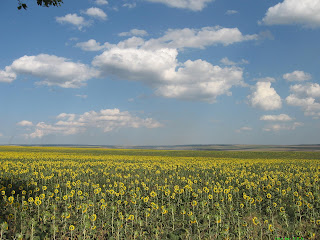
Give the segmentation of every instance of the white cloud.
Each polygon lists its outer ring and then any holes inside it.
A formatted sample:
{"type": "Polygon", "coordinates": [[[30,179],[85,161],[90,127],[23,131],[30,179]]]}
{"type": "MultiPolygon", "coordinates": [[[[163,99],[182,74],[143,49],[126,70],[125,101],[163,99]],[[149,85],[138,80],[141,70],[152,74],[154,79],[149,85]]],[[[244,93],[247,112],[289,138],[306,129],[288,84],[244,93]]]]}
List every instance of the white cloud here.
{"type": "Polygon", "coordinates": [[[248,64],[249,62],[247,60],[243,59],[240,59],[242,60],[238,62],[234,62],[230,60],[226,57],[225,57],[221,59],[220,62],[225,65],[229,65],[231,66],[244,64],[248,64]]]}
{"type": "Polygon", "coordinates": [[[97,51],[114,48],[116,47],[121,48],[136,48],[141,46],[144,44],[144,40],[142,38],[136,37],[132,37],[122,41],[121,41],[117,44],[111,44],[107,42],[106,41],[103,45],[93,39],[88,40],[87,42],[81,42],[76,44],[75,46],[80,48],[85,51],[97,51]]]}
{"type": "Polygon", "coordinates": [[[9,83],[15,80],[17,76],[16,75],[12,70],[11,67],[6,66],[4,70],[0,70],[0,82],[4,82],[9,83]]]}
{"type": "Polygon", "coordinates": [[[4,134],[0,133],[0,137],[3,137],[3,135],[4,134]]]}
{"type": "Polygon", "coordinates": [[[19,126],[33,126],[33,123],[29,121],[25,120],[21,121],[16,124],[19,126]]]}
{"type": "Polygon", "coordinates": [[[95,128],[101,129],[105,132],[109,132],[117,129],[124,128],[139,128],[143,127],[150,128],[157,128],[163,126],[159,122],[151,118],[145,118],[145,119],[135,116],[131,114],[127,111],[122,112],[118,109],[104,109],[98,112],[92,111],[86,112],[80,115],[74,114],[61,113],[57,117],[59,121],[53,124],[49,124],[44,122],[40,122],[34,126],[32,132],[24,135],[31,138],[41,138],[47,135],[72,135],[84,132],[90,129],[95,128]]]}
{"type": "Polygon", "coordinates": [[[226,13],[228,15],[232,15],[238,13],[238,11],[234,10],[227,10],[226,13]]]}
{"type": "Polygon", "coordinates": [[[84,13],[92,17],[97,18],[102,20],[106,20],[107,19],[107,15],[102,9],[94,7],[90,7],[92,8],[88,8],[84,13]]]}
{"type": "Polygon", "coordinates": [[[298,84],[291,86],[290,87],[290,91],[293,92],[298,95],[302,96],[302,95],[315,98],[319,98],[320,96],[320,85],[317,83],[308,83],[304,84],[298,84]]]}
{"type": "Polygon", "coordinates": [[[240,133],[246,131],[246,132],[251,131],[253,130],[251,129],[253,128],[249,127],[244,126],[246,127],[241,127],[241,128],[236,130],[237,133],[240,133]]]}
{"type": "Polygon", "coordinates": [[[304,124],[300,122],[295,122],[292,124],[274,124],[270,125],[267,127],[263,128],[263,130],[268,132],[272,131],[276,132],[284,130],[294,130],[298,127],[303,126],[304,124]]]}
{"type": "Polygon", "coordinates": [[[150,39],[144,44],[144,48],[149,49],[168,47],[169,48],[176,48],[180,49],[187,48],[198,48],[203,49],[208,46],[213,45],[221,44],[225,46],[239,42],[247,41],[252,40],[258,40],[259,36],[257,34],[249,35],[243,35],[238,28],[223,28],[219,26],[213,27],[204,27],[201,29],[192,29],[188,28],[180,29],[169,29],[165,34],[165,35],[157,39],[150,39]]]}
{"type": "Polygon", "coordinates": [[[276,81],[275,78],[269,77],[266,77],[262,78],[255,78],[254,80],[258,82],[275,82],[276,81]]]}
{"type": "Polygon", "coordinates": [[[58,57],[54,55],[41,54],[36,56],[24,56],[18,59],[14,60],[12,64],[8,67],[13,73],[18,75],[21,74],[33,76],[42,79],[38,83],[43,85],[54,86],[59,86],[65,88],[76,88],[85,85],[87,80],[98,76],[98,72],[84,64],[71,62],[71,61],[67,59],[62,57],[58,57]]]}
{"type": "Polygon", "coordinates": [[[296,84],[292,86],[290,86],[290,90],[292,93],[286,99],[287,104],[293,106],[297,106],[301,107],[304,112],[305,116],[312,116],[315,118],[319,118],[320,116],[320,105],[319,101],[320,97],[320,85],[316,83],[307,83],[303,84],[296,84]]]}
{"type": "Polygon", "coordinates": [[[61,24],[65,24],[65,23],[74,25],[74,26],[78,27],[79,30],[82,30],[82,28],[90,25],[91,24],[90,22],[85,20],[82,16],[78,16],[77,14],[68,14],[62,17],[56,17],[56,21],[61,24]]]}
{"type": "Polygon", "coordinates": [[[283,78],[287,80],[288,81],[307,81],[311,79],[312,78],[310,74],[308,73],[304,73],[306,72],[295,70],[297,71],[295,71],[291,73],[287,73],[283,75],[283,78]]]}
{"type": "Polygon", "coordinates": [[[281,114],[279,115],[264,115],[260,117],[260,120],[267,121],[292,121],[293,119],[291,117],[286,114],[281,114]]]}
{"type": "Polygon", "coordinates": [[[264,110],[273,110],[280,109],[282,106],[281,98],[280,97],[277,93],[274,88],[271,87],[271,83],[269,82],[257,82],[255,87],[254,88],[254,92],[250,95],[248,96],[250,104],[254,107],[256,107],[260,108],[264,110]]]}
{"type": "Polygon", "coordinates": [[[149,34],[144,30],[134,29],[132,29],[128,32],[124,32],[117,34],[120,36],[145,36],[149,34]]]}
{"type": "Polygon", "coordinates": [[[108,3],[108,1],[106,0],[95,0],[95,4],[100,5],[107,5],[108,3]]]}
{"type": "MultiPolygon", "coordinates": [[[[239,42],[259,39],[259,35],[255,34],[251,35],[243,35],[238,28],[223,28],[219,26],[213,27],[205,27],[201,29],[192,29],[188,28],[182,29],[170,29],[160,38],[145,40],[139,37],[134,36],[118,43],[119,44],[113,44],[106,42],[103,44],[98,43],[95,39],[90,39],[89,41],[76,44],[76,46],[81,48],[86,51],[98,51],[102,49],[108,49],[116,47],[121,48],[134,48],[139,47],[148,50],[153,50],[165,48],[172,48],[180,50],[184,48],[196,48],[205,49],[205,47],[213,45],[221,44],[225,46],[239,42]]],[[[129,32],[119,33],[122,35],[143,35],[148,34],[143,30],[134,29],[129,32]]],[[[244,59],[235,64],[246,64],[249,62],[244,59]]]]}
{"type": "Polygon", "coordinates": [[[76,95],[74,95],[80,98],[85,99],[89,96],[85,95],[82,95],[78,94],[76,95]]]}
{"type": "Polygon", "coordinates": [[[207,4],[213,1],[214,0],[145,0],[151,2],[162,3],[170,7],[180,8],[184,9],[188,9],[194,11],[200,11],[207,6],[207,4]]]}
{"type": "Polygon", "coordinates": [[[216,101],[216,97],[224,94],[231,95],[230,89],[234,86],[240,86],[244,84],[242,76],[243,72],[241,68],[235,67],[228,67],[222,68],[218,66],[214,66],[207,62],[202,60],[193,61],[189,60],[183,63],[178,63],[177,58],[178,53],[176,49],[170,49],[166,48],[154,50],[138,49],[128,48],[130,49],[111,48],[93,59],[93,65],[99,68],[102,73],[106,75],[113,75],[119,78],[123,79],[139,81],[153,88],[157,95],[169,98],[175,98],[189,100],[205,101],[212,103],[216,101]]]}
{"type": "Polygon", "coordinates": [[[136,3],[126,3],[122,5],[123,7],[134,8],[136,7],[136,3]]]}
{"type": "Polygon", "coordinates": [[[269,25],[278,25],[299,24],[308,27],[320,27],[320,0],[285,0],[281,3],[279,3],[274,6],[269,8],[266,13],[265,17],[263,18],[262,23],[269,25]]]}
{"type": "Polygon", "coordinates": [[[85,51],[99,51],[105,48],[106,47],[100,44],[100,43],[93,39],[91,39],[86,42],[81,42],[76,44],[75,46],[80,48],[85,51]]]}

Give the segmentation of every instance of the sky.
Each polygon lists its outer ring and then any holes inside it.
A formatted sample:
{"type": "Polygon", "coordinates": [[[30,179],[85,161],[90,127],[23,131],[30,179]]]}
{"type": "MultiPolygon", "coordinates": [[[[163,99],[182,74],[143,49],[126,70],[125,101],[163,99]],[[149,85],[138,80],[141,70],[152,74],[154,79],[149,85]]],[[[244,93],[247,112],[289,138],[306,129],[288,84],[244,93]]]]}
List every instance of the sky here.
{"type": "Polygon", "coordinates": [[[320,53],[320,0],[170,0],[85,0],[81,1],[67,0],[59,7],[38,7],[35,1],[27,1],[28,10],[17,10],[18,1],[1,0],[0,16],[0,144],[81,144],[104,145],[163,145],[210,144],[319,144],[320,136],[320,53]]]}

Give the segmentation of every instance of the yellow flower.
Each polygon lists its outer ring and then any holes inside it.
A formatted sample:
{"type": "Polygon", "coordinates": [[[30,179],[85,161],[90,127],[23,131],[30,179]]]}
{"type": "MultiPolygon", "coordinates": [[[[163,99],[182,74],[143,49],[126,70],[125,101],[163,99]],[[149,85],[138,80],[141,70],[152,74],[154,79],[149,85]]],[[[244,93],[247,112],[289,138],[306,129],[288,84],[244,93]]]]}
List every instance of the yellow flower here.
{"type": "Polygon", "coordinates": [[[96,214],[92,214],[90,218],[92,222],[93,221],[96,221],[97,215],[96,214]]]}
{"type": "Polygon", "coordinates": [[[296,204],[296,205],[300,207],[301,205],[302,207],[302,202],[301,201],[297,201],[296,204]]]}
{"type": "Polygon", "coordinates": [[[270,200],[272,196],[269,192],[267,195],[268,200],[269,198],[270,200]]]}
{"type": "Polygon", "coordinates": [[[274,225],[270,224],[269,223],[268,230],[272,232],[274,229],[273,230],[273,226],[274,225]]]}
{"type": "Polygon", "coordinates": [[[80,196],[84,193],[80,190],[77,192],[78,196],[80,196]]]}
{"type": "Polygon", "coordinates": [[[280,207],[280,212],[285,212],[285,208],[284,207],[280,207]]]}
{"type": "Polygon", "coordinates": [[[150,194],[151,197],[156,197],[157,195],[153,190],[150,194]]]}
{"type": "Polygon", "coordinates": [[[40,199],[37,199],[34,201],[35,205],[40,206],[42,202],[40,199]]]}
{"type": "Polygon", "coordinates": [[[193,206],[197,206],[197,204],[198,204],[196,200],[192,201],[191,205],[193,206]]]}
{"type": "Polygon", "coordinates": [[[129,220],[133,221],[134,219],[134,215],[129,215],[128,220],[129,220]]]}
{"type": "Polygon", "coordinates": [[[213,195],[209,194],[208,197],[210,200],[213,199],[213,195]]]}
{"type": "Polygon", "coordinates": [[[43,186],[42,189],[43,191],[47,190],[47,186],[43,186]]]}
{"type": "Polygon", "coordinates": [[[254,225],[258,225],[259,223],[258,219],[256,218],[258,217],[254,217],[252,220],[252,221],[254,225]]]}
{"type": "Polygon", "coordinates": [[[162,214],[165,214],[169,212],[165,209],[162,209],[162,214]]]}
{"type": "Polygon", "coordinates": [[[240,208],[243,208],[244,206],[245,205],[241,203],[240,206],[240,208]]]}

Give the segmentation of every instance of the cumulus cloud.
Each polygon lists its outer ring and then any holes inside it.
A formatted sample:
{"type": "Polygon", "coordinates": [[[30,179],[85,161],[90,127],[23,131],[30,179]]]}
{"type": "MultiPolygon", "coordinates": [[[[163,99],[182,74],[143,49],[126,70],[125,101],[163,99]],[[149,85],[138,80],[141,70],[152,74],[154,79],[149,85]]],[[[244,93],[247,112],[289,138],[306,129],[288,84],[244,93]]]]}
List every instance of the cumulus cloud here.
{"type": "Polygon", "coordinates": [[[94,39],[91,39],[86,42],[80,42],[75,45],[75,46],[80,48],[85,51],[99,51],[105,48],[107,46],[102,45],[94,39]]]}
{"type": "Polygon", "coordinates": [[[80,48],[85,51],[97,51],[109,49],[117,47],[120,48],[135,48],[139,47],[143,45],[145,41],[142,38],[134,36],[123,41],[121,41],[117,44],[111,44],[107,42],[106,42],[103,44],[100,43],[93,39],[91,39],[86,42],[81,42],[76,44],[75,46],[80,48]]]}
{"type": "Polygon", "coordinates": [[[265,110],[273,110],[280,109],[282,106],[282,102],[280,97],[277,93],[274,88],[271,87],[271,82],[257,82],[255,87],[253,88],[254,92],[250,95],[248,97],[250,103],[253,107],[257,107],[262,109],[265,110]]]}
{"type": "Polygon", "coordinates": [[[296,84],[292,86],[290,86],[290,91],[292,92],[286,99],[287,104],[293,106],[297,106],[301,107],[304,112],[305,116],[312,116],[315,118],[319,118],[320,116],[320,105],[319,101],[320,97],[320,85],[316,83],[307,83],[303,84],[296,84]]]}
{"type": "Polygon", "coordinates": [[[278,25],[299,24],[308,27],[320,27],[320,0],[284,0],[284,1],[273,6],[268,9],[264,18],[263,18],[261,23],[268,25],[278,25]]]}
{"type": "Polygon", "coordinates": [[[107,5],[108,3],[108,1],[106,0],[95,0],[95,4],[100,5],[107,5]]]}
{"type": "Polygon", "coordinates": [[[229,65],[231,66],[245,64],[249,64],[249,62],[247,60],[243,59],[242,59],[238,62],[231,61],[231,60],[226,57],[225,57],[221,59],[220,62],[225,65],[229,65]]]}
{"type": "Polygon", "coordinates": [[[304,124],[300,122],[295,122],[291,124],[273,124],[268,126],[264,128],[263,129],[263,130],[268,132],[272,131],[275,132],[285,130],[294,130],[298,127],[303,126],[304,124]]]}
{"type": "Polygon", "coordinates": [[[17,76],[16,75],[12,70],[11,67],[6,66],[4,70],[0,70],[0,82],[4,82],[9,83],[15,80],[17,76]]]}
{"type": "Polygon", "coordinates": [[[102,9],[94,7],[90,7],[92,8],[88,8],[84,13],[92,17],[97,18],[102,20],[106,20],[107,19],[107,15],[102,9]]]}
{"type": "MultiPolygon", "coordinates": [[[[93,39],[91,39],[87,42],[78,43],[76,46],[81,48],[86,51],[97,51],[103,49],[109,49],[115,47],[123,48],[138,47],[145,49],[150,49],[154,50],[164,48],[172,48],[181,50],[185,48],[195,48],[204,49],[208,46],[221,44],[225,46],[245,41],[253,40],[257,40],[260,38],[258,34],[247,35],[243,35],[238,28],[223,28],[219,26],[213,27],[205,27],[201,29],[192,29],[188,28],[182,29],[169,29],[161,38],[152,38],[148,40],[145,40],[139,37],[134,36],[118,43],[119,44],[112,44],[107,42],[103,44],[98,43],[93,39]]],[[[148,33],[141,32],[145,30],[134,29],[129,32],[119,33],[122,35],[136,35],[140,34],[140,36],[147,34],[148,33]]],[[[247,60],[243,60],[239,64],[246,64],[247,60]]]]}
{"type": "Polygon", "coordinates": [[[243,35],[238,28],[223,28],[219,26],[213,27],[204,27],[200,29],[192,29],[188,28],[180,29],[169,29],[165,34],[165,35],[157,39],[150,39],[144,44],[144,48],[148,48],[151,49],[164,47],[181,49],[186,48],[198,48],[203,49],[208,46],[221,44],[225,46],[239,42],[247,41],[252,40],[258,40],[259,36],[257,34],[249,35],[243,35]]]}
{"type": "Polygon", "coordinates": [[[98,72],[84,64],[72,62],[67,59],[62,57],[58,57],[54,55],[41,54],[34,56],[24,56],[18,59],[14,60],[12,64],[5,68],[11,71],[13,76],[20,75],[28,75],[42,79],[37,83],[39,84],[51,86],[59,86],[65,88],[76,88],[85,85],[87,80],[98,76],[98,72]]]}
{"type": "Polygon", "coordinates": [[[288,121],[292,121],[293,119],[289,116],[286,114],[282,114],[278,115],[264,115],[260,117],[260,120],[267,121],[281,121],[279,122],[288,121]]]}
{"type": "Polygon", "coordinates": [[[254,78],[255,81],[260,82],[275,82],[276,81],[275,78],[269,77],[266,77],[262,78],[254,78]]]}
{"type": "Polygon", "coordinates": [[[252,128],[250,127],[248,127],[244,126],[246,127],[241,127],[241,128],[236,130],[237,133],[245,132],[252,131],[252,128]]]}
{"type": "Polygon", "coordinates": [[[132,29],[128,32],[124,32],[117,34],[120,36],[145,36],[149,34],[144,30],[136,29],[132,29]]]}
{"type": "Polygon", "coordinates": [[[95,111],[90,111],[79,115],[77,114],[72,114],[62,113],[57,116],[58,121],[52,124],[48,123],[42,122],[37,123],[33,128],[31,133],[28,133],[24,136],[31,138],[41,138],[48,135],[72,135],[85,132],[89,129],[96,128],[101,129],[105,132],[109,132],[117,129],[124,128],[139,128],[143,127],[150,128],[157,128],[162,126],[162,124],[155,120],[151,118],[146,118],[144,119],[133,115],[126,111],[121,112],[119,109],[115,108],[116,109],[103,109],[97,112],[95,111]]]}
{"type": "Polygon", "coordinates": [[[84,29],[82,28],[88,26],[91,24],[90,22],[85,20],[82,16],[78,16],[77,14],[67,14],[67,15],[60,17],[56,17],[56,21],[61,24],[70,24],[75,26],[80,30],[84,29]]]}
{"type": "Polygon", "coordinates": [[[33,126],[33,123],[29,121],[25,120],[21,121],[16,124],[19,126],[24,126],[22,127],[29,126],[33,126]]]}
{"type": "Polygon", "coordinates": [[[303,72],[304,71],[295,70],[297,71],[295,71],[291,73],[287,73],[283,75],[283,78],[287,80],[288,81],[307,81],[312,79],[311,74],[303,72]]]}
{"type": "Polygon", "coordinates": [[[298,95],[302,96],[306,96],[315,98],[319,98],[320,96],[320,85],[317,83],[308,83],[304,84],[296,84],[292,86],[290,86],[290,91],[293,92],[298,95]]]}
{"type": "Polygon", "coordinates": [[[183,63],[179,63],[177,59],[178,51],[174,49],[165,48],[156,50],[136,49],[131,48],[127,49],[115,48],[111,48],[95,58],[92,64],[100,70],[104,75],[113,75],[119,78],[129,80],[140,81],[154,89],[157,95],[169,98],[175,98],[187,100],[198,100],[212,103],[216,101],[216,97],[224,94],[231,95],[230,89],[234,86],[239,86],[243,85],[243,72],[241,68],[235,67],[228,67],[222,68],[218,66],[214,66],[206,61],[200,60],[193,61],[189,60],[183,63]]]}

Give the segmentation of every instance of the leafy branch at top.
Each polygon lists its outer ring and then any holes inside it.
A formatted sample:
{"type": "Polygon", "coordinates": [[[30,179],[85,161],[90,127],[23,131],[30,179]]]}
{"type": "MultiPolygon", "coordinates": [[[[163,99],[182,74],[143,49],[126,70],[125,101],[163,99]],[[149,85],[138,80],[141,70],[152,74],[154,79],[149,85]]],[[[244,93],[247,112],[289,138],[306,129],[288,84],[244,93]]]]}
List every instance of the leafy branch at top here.
{"type": "MultiPolygon", "coordinates": [[[[37,0],[37,4],[40,6],[48,7],[51,6],[61,6],[61,2],[62,3],[64,2],[61,0],[37,0]]],[[[18,10],[21,10],[22,8],[26,10],[27,8],[27,4],[23,2],[20,1],[22,0],[18,0],[18,10]]]]}

